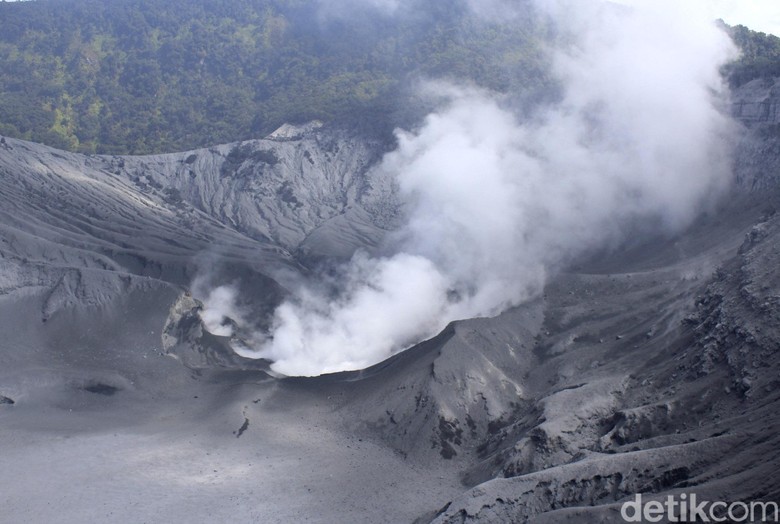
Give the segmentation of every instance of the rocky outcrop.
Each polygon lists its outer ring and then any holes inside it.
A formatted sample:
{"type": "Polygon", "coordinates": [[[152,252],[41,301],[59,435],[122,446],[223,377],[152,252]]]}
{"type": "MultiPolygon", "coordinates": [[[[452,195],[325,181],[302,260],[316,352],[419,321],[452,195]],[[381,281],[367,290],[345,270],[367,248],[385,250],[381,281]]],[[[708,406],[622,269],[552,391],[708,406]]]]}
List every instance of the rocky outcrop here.
{"type": "Polygon", "coordinates": [[[162,350],[168,355],[177,359],[189,369],[199,371],[223,368],[232,369],[247,369],[268,371],[270,362],[262,359],[247,359],[239,356],[232,349],[231,342],[241,343],[241,339],[232,341],[230,337],[219,336],[211,333],[205,328],[200,316],[203,305],[188,293],[184,293],[172,305],[162,331],[162,350]]]}
{"type": "Polygon", "coordinates": [[[780,78],[757,78],[735,89],[732,94],[731,111],[734,118],[749,126],[764,125],[771,125],[780,123],[780,112],[778,112],[778,104],[780,100],[780,78]]]}
{"type": "Polygon", "coordinates": [[[780,186],[780,132],[778,126],[780,119],[778,109],[780,102],[780,78],[757,78],[733,90],[731,98],[731,111],[734,118],[744,126],[735,149],[734,171],[738,184],[754,191],[764,191],[780,186]]]}
{"type": "Polygon", "coordinates": [[[689,375],[704,376],[722,370],[727,372],[729,379],[723,386],[728,392],[747,397],[780,390],[780,376],[775,372],[780,346],[780,276],[777,269],[780,258],[778,250],[780,243],[780,215],[772,212],[748,231],[736,257],[722,266],[697,302],[697,311],[685,320],[695,327],[697,351],[692,354],[689,375]]]}

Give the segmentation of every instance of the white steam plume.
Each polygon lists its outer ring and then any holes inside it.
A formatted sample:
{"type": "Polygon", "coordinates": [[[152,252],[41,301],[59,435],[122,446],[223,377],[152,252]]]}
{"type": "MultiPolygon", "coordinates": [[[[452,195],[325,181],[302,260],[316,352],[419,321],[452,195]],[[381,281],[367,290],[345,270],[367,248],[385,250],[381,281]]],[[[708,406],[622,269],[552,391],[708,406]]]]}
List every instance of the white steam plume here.
{"type": "Polygon", "coordinates": [[[221,285],[214,288],[207,273],[201,273],[196,277],[191,285],[192,294],[204,305],[199,315],[207,331],[215,335],[229,337],[234,335],[234,324],[245,325],[244,313],[237,304],[238,291],[234,285],[221,285]]]}
{"type": "Polygon", "coordinates": [[[495,314],[540,292],[546,274],[590,248],[623,238],[629,227],[642,222],[659,224],[670,231],[686,226],[706,203],[726,187],[731,175],[726,143],[730,125],[716,107],[722,87],[718,69],[735,54],[729,39],[708,20],[665,4],[664,9],[624,10],[593,4],[584,12],[585,2],[569,2],[563,12],[569,21],[570,47],[558,51],[554,69],[565,87],[562,100],[532,121],[520,122],[489,92],[434,84],[429,86],[448,100],[443,111],[429,115],[418,132],[398,132],[399,145],[377,168],[394,172],[409,210],[408,222],[396,237],[396,254],[376,259],[359,252],[346,269],[337,298],[307,288],[277,308],[272,335],[253,356],[271,358],[276,371],[291,375],[313,375],[368,366],[436,332],[453,319],[495,314]]]}
{"type": "Polygon", "coordinates": [[[207,330],[211,333],[216,335],[229,337],[233,335],[233,326],[230,324],[229,319],[241,318],[235,306],[237,292],[234,287],[226,286],[220,286],[211,290],[203,301],[203,309],[200,314],[202,320],[207,330]]]}

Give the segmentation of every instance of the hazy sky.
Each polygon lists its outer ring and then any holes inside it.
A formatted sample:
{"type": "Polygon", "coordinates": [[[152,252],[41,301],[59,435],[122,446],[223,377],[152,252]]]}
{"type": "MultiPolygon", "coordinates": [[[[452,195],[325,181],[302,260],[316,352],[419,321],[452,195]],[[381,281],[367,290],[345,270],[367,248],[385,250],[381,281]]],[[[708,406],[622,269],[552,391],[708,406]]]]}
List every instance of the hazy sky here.
{"type": "MultiPolygon", "coordinates": [[[[770,33],[780,36],[780,0],[707,0],[706,5],[711,11],[713,18],[721,18],[731,25],[743,24],[752,29],[770,33]]],[[[620,3],[633,4],[644,2],[652,2],[652,0],[612,0],[620,3]]],[[[686,2],[691,0],[680,0],[686,2]]]]}
{"type": "MultiPolygon", "coordinates": [[[[754,30],[770,33],[780,36],[780,0],[708,0],[704,2],[698,2],[704,5],[714,19],[721,18],[730,25],[744,25],[754,30]]],[[[629,5],[653,3],[653,0],[612,0],[616,2],[629,5]]],[[[680,0],[686,2],[692,0],[680,0]]]]}
{"type": "Polygon", "coordinates": [[[770,33],[780,36],[780,2],[776,0],[713,0],[712,4],[713,14],[718,17],[722,18],[728,23],[733,25],[740,24],[748,26],[752,29],[770,33]]]}

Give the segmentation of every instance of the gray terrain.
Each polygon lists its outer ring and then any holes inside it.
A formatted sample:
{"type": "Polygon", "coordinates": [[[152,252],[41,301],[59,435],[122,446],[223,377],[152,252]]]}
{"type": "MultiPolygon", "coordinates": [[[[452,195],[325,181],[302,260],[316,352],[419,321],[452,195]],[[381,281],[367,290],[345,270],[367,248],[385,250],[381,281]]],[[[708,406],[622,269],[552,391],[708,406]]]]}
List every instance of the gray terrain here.
{"type": "Polygon", "coordinates": [[[735,158],[735,184],[728,197],[681,235],[642,238],[580,261],[549,280],[543,296],[495,317],[454,322],[435,337],[370,368],[312,378],[286,378],[270,372],[267,361],[241,358],[230,350],[229,339],[207,333],[198,315],[202,303],[193,282],[236,286],[254,329],[262,329],[293,278],[349,256],[358,248],[379,251],[403,213],[392,180],[371,169],[387,147],[316,123],[301,127],[286,126],[265,139],[174,154],[140,157],[84,156],[8,138],[0,144],[0,522],[621,522],[620,505],[637,493],[660,500],[668,494],[696,493],[710,500],[780,500],[780,246],[780,143],[777,132],[780,83],[757,79],[734,93],[734,113],[744,126],[735,158]]]}

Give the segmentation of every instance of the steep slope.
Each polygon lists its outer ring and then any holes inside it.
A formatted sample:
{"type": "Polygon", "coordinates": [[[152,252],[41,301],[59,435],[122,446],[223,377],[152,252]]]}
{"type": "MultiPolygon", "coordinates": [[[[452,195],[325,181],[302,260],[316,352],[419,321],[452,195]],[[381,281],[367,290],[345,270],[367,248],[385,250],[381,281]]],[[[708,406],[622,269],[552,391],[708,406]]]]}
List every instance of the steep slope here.
{"type": "Polygon", "coordinates": [[[91,285],[87,273],[97,279],[142,276],[181,286],[189,286],[196,275],[205,274],[216,284],[236,280],[256,291],[254,308],[264,312],[278,300],[279,286],[268,278],[284,271],[303,271],[301,263],[325,256],[346,257],[358,247],[376,246],[398,212],[390,179],[366,179],[365,172],[381,152],[380,144],[357,141],[339,132],[321,131],[312,126],[260,140],[177,154],[142,157],[103,157],[72,154],[3,137],[0,147],[0,252],[3,268],[0,285],[5,293],[29,287],[50,287],[53,291],[41,314],[44,321],[63,303],[101,302],[102,284],[91,285]]]}
{"type": "Polygon", "coordinates": [[[777,374],[780,367],[778,321],[772,303],[780,294],[774,274],[778,263],[780,221],[775,216],[752,229],[736,255],[726,258],[711,278],[711,265],[719,259],[708,255],[697,263],[682,259],[676,264],[621,273],[569,275],[548,286],[545,322],[534,353],[540,362],[523,382],[533,394],[529,416],[517,417],[484,441],[478,451],[479,462],[465,474],[467,483],[497,477],[452,502],[436,522],[519,521],[549,512],[550,523],[565,516],[581,522],[619,521],[619,504],[639,492],[658,499],[669,493],[697,493],[706,500],[777,500],[780,493],[769,472],[778,465],[777,374]],[[572,513],[558,509],[594,505],[572,513]],[[766,236],[756,241],[756,231],[766,232],[766,236]]]}
{"type": "MultiPolygon", "coordinates": [[[[267,139],[177,154],[140,157],[114,157],[77,155],[3,137],[0,147],[4,228],[24,233],[41,236],[49,248],[52,243],[117,259],[148,253],[158,257],[186,257],[208,248],[225,251],[227,257],[248,258],[241,253],[252,250],[252,258],[273,268],[282,264],[295,265],[289,252],[301,249],[320,255],[319,247],[340,254],[357,246],[374,244],[391,221],[394,210],[391,182],[385,179],[366,180],[365,172],[381,152],[380,144],[363,142],[335,131],[317,132],[315,127],[288,135],[272,135],[267,139]]],[[[9,255],[36,257],[19,242],[5,248],[9,255]]],[[[104,260],[87,262],[91,265],[105,265],[104,260]]]]}
{"type": "Polygon", "coordinates": [[[778,110],[780,102],[780,83],[778,78],[757,78],[741,86],[732,93],[732,114],[753,131],[742,135],[735,160],[737,178],[741,185],[756,191],[771,189],[780,184],[780,136],[778,132],[780,117],[778,110]]]}

